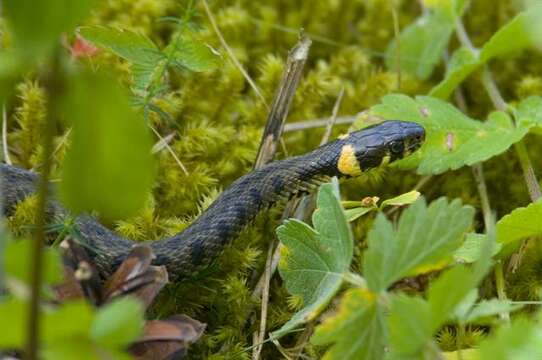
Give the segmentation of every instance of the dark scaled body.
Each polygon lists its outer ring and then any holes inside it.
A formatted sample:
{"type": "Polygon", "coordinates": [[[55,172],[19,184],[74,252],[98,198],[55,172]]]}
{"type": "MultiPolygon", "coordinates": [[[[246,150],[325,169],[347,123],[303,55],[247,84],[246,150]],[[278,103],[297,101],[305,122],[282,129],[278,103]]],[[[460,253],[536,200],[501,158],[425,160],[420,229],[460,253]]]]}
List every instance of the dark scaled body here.
{"type": "MultiPolygon", "coordinates": [[[[361,172],[404,157],[419,148],[425,137],[424,129],[415,123],[399,121],[387,121],[380,124],[349,134],[341,139],[336,140],[306,154],[271,163],[261,169],[250,172],[237,180],[221,194],[202,215],[183,231],[171,237],[151,242],[150,245],[156,256],[154,264],[166,266],[171,277],[180,278],[193,274],[204,267],[224,249],[259,212],[280,200],[301,193],[305,193],[332,176],[355,176],[361,172]]],[[[111,273],[127,254],[134,243],[119,236],[99,223],[96,219],[88,215],[81,215],[76,220],[76,225],[84,241],[93,252],[96,264],[103,275],[111,273]]],[[[0,170],[2,178],[0,185],[6,213],[11,212],[17,203],[29,195],[35,192],[38,175],[32,172],[8,165],[2,164],[0,170]]],[[[67,212],[57,203],[51,200],[48,211],[51,216],[66,216],[67,212]]]]}

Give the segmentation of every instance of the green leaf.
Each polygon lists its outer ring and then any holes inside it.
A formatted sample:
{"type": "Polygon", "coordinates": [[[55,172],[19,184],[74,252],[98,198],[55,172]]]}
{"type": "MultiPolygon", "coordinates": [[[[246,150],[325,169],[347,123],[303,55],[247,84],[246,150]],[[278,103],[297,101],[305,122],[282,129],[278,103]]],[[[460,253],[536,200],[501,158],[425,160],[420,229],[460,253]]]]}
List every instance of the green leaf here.
{"type": "Polygon", "coordinates": [[[482,48],[479,53],[474,53],[468,49],[460,48],[453,56],[445,79],[431,90],[430,95],[444,99],[446,99],[460,83],[476,69],[494,58],[510,54],[524,49],[541,46],[542,30],[542,6],[538,5],[529,8],[528,10],[521,13],[496,32],[482,48]]]}
{"type": "Polygon", "coordinates": [[[70,338],[69,340],[62,343],[49,344],[42,350],[40,355],[46,360],[71,360],[75,359],[80,360],[102,360],[106,359],[123,360],[130,360],[134,358],[120,350],[112,349],[105,349],[97,347],[96,345],[87,338],[70,338]]]}
{"type": "Polygon", "coordinates": [[[518,123],[533,127],[538,133],[542,132],[542,97],[538,96],[530,96],[519,103],[515,112],[514,111],[514,116],[517,122],[518,123]]]}
{"type": "Polygon", "coordinates": [[[95,341],[102,346],[110,348],[122,348],[134,341],[142,332],[144,324],[143,312],[144,310],[142,304],[134,298],[128,297],[122,297],[108,304],[101,308],[96,315],[91,327],[90,334],[91,339],[95,341]]]}
{"type": "Polygon", "coordinates": [[[526,207],[517,208],[510,213],[501,218],[497,223],[497,241],[501,244],[508,244],[513,243],[530,236],[542,235],[542,222],[540,221],[542,218],[542,199],[530,204],[526,207]]]}
{"type": "Polygon", "coordinates": [[[466,323],[475,324],[486,324],[490,323],[487,319],[505,312],[509,313],[520,309],[524,306],[520,304],[514,304],[513,302],[494,298],[489,300],[484,300],[474,305],[467,315],[463,320],[466,323]]]}
{"type": "Polygon", "coordinates": [[[77,300],[64,303],[57,308],[51,311],[44,311],[43,319],[44,323],[43,339],[47,344],[51,344],[58,342],[63,344],[68,341],[78,338],[88,338],[90,329],[94,315],[93,310],[89,304],[83,300],[77,300]]]}
{"type": "Polygon", "coordinates": [[[349,222],[353,221],[371,211],[378,209],[375,207],[356,207],[358,208],[354,208],[345,210],[345,215],[347,219],[348,223],[349,222]]]}
{"type": "Polygon", "coordinates": [[[278,338],[302,323],[315,318],[325,307],[341,286],[344,274],[348,271],[353,254],[353,239],[339,199],[337,183],[328,183],[321,186],[318,194],[317,207],[313,214],[314,229],[304,223],[294,219],[289,220],[277,229],[277,234],[283,246],[279,271],[287,289],[292,294],[302,296],[304,303],[304,308],[298,312],[280,329],[271,334],[274,338],[278,338]]]}
{"type": "Polygon", "coordinates": [[[462,83],[464,79],[470,75],[477,67],[481,65],[478,56],[474,54],[471,50],[464,47],[461,47],[453,53],[447,68],[445,77],[441,82],[431,89],[429,95],[433,97],[439,98],[444,100],[448,98],[457,87],[462,83]]]}
{"type": "MultiPolygon", "coordinates": [[[[457,262],[470,263],[474,262],[479,259],[486,236],[485,234],[469,233],[460,248],[456,250],[454,254],[454,258],[457,262]]],[[[496,243],[494,248],[492,252],[492,256],[498,254],[502,247],[502,244],[496,243]]]]}
{"type": "Polygon", "coordinates": [[[173,42],[168,45],[164,51],[172,62],[180,68],[184,68],[196,72],[202,72],[215,69],[219,66],[221,59],[220,55],[217,51],[194,36],[189,34],[184,34],[178,36],[173,42]]]}
{"type": "Polygon", "coordinates": [[[12,298],[0,298],[0,317],[1,321],[4,326],[0,326],[0,349],[5,349],[22,348],[26,337],[26,331],[28,320],[27,311],[26,313],[27,304],[20,299],[12,298]],[[4,325],[9,323],[9,326],[4,325]]]}
{"type": "Polygon", "coordinates": [[[542,359],[542,332],[539,324],[537,324],[524,318],[517,318],[511,326],[499,328],[496,333],[494,333],[480,344],[480,360],[507,360],[511,359],[518,360],[542,359]]]}
{"type": "MultiPolygon", "coordinates": [[[[4,261],[5,263],[5,270],[7,277],[15,279],[29,285],[31,278],[31,265],[32,241],[28,240],[22,240],[18,241],[9,241],[5,248],[6,254],[4,261]]],[[[41,271],[44,283],[49,284],[59,283],[63,279],[62,262],[57,249],[51,248],[45,248],[43,256],[43,266],[41,271]]]]}
{"type": "Polygon", "coordinates": [[[117,55],[134,64],[144,65],[153,67],[161,60],[165,57],[151,40],[142,34],[127,30],[101,26],[88,26],[78,28],[78,32],[83,38],[97,46],[111,51],[117,55]]]}
{"type": "Polygon", "coordinates": [[[541,45],[542,27],[542,6],[534,6],[519,14],[513,19],[495,33],[483,47],[480,53],[480,60],[484,63],[493,58],[521,50],[541,45]]]}
{"type": "MultiPolygon", "coordinates": [[[[483,255],[472,268],[461,265],[444,272],[438,279],[431,283],[427,293],[427,301],[422,299],[403,296],[397,296],[392,300],[389,321],[390,340],[393,358],[434,358],[435,346],[431,346],[432,338],[435,332],[458,313],[458,309],[465,307],[465,302],[472,303],[473,291],[489,270],[491,255],[486,250],[483,255]],[[428,353],[432,355],[427,357],[428,353]]],[[[484,244],[484,250],[491,247],[494,241],[494,237],[490,237],[484,244]]]]}
{"type": "Polygon", "coordinates": [[[400,206],[409,205],[416,201],[420,196],[420,192],[414,190],[409,192],[408,192],[389,199],[385,200],[381,203],[380,208],[382,209],[388,206],[400,206]]]}
{"type": "Polygon", "coordinates": [[[397,230],[383,214],[378,215],[374,224],[368,235],[368,248],[364,257],[364,272],[370,289],[376,292],[384,291],[394,282],[405,276],[417,274],[444,266],[454,250],[460,245],[464,234],[471,225],[474,213],[473,207],[463,206],[459,200],[455,200],[450,203],[444,198],[434,201],[427,207],[424,199],[422,197],[402,213],[397,230]]]}
{"type": "MultiPolygon", "coordinates": [[[[448,43],[454,27],[454,22],[450,20],[446,13],[436,10],[421,16],[417,21],[404,29],[399,36],[400,50],[400,68],[422,80],[428,79],[436,65],[441,61],[443,52],[448,43]]],[[[388,47],[386,54],[386,65],[388,69],[396,69],[396,63],[397,59],[396,48],[397,41],[393,40],[388,47]]]]}
{"type": "Polygon", "coordinates": [[[388,325],[391,345],[396,357],[400,354],[412,354],[418,352],[430,340],[434,330],[432,329],[429,304],[423,299],[416,297],[410,297],[403,295],[396,295],[392,297],[390,314],[388,320],[388,325]]]}
{"type": "Polygon", "coordinates": [[[60,188],[60,195],[65,204],[74,212],[98,211],[100,215],[108,219],[116,219],[132,215],[144,204],[150,191],[153,180],[153,166],[151,154],[152,141],[146,125],[142,119],[133,112],[123,91],[113,82],[101,76],[85,74],[71,79],[64,106],[66,116],[73,126],[71,146],[66,155],[60,188]]]}
{"type": "Polygon", "coordinates": [[[338,311],[335,315],[327,319],[317,327],[315,332],[310,341],[316,345],[333,344],[325,354],[324,359],[341,359],[348,360],[381,359],[387,339],[384,307],[376,301],[376,296],[365,289],[358,288],[348,290],[343,297],[338,311]]]}
{"type": "Polygon", "coordinates": [[[424,0],[423,2],[426,7],[430,9],[437,9],[444,12],[448,16],[450,21],[454,21],[457,17],[461,16],[465,8],[467,1],[465,0],[424,0]]]}
{"type": "Polygon", "coordinates": [[[483,273],[474,275],[472,270],[462,264],[447,271],[431,284],[428,290],[428,299],[431,315],[431,328],[432,332],[438,330],[448,319],[452,317],[454,311],[476,286],[477,284],[486,273],[483,273]]]}
{"type": "Polygon", "coordinates": [[[13,32],[16,49],[22,56],[29,60],[36,60],[47,54],[54,46],[60,42],[60,36],[63,32],[72,30],[77,24],[81,20],[88,15],[95,0],[89,0],[9,0],[2,2],[2,9],[6,12],[3,15],[7,20],[13,32]]]}
{"type": "Polygon", "coordinates": [[[484,161],[505,151],[513,144],[521,139],[528,131],[527,127],[515,127],[510,119],[505,113],[499,112],[492,113],[487,121],[482,123],[468,117],[451,105],[441,100],[435,98],[422,96],[413,99],[407,96],[394,94],[385,96],[381,103],[371,108],[371,113],[388,119],[399,118],[420,123],[425,128],[427,135],[426,141],[422,148],[408,158],[399,162],[406,166],[411,166],[419,163],[417,172],[421,174],[436,174],[484,161]]]}

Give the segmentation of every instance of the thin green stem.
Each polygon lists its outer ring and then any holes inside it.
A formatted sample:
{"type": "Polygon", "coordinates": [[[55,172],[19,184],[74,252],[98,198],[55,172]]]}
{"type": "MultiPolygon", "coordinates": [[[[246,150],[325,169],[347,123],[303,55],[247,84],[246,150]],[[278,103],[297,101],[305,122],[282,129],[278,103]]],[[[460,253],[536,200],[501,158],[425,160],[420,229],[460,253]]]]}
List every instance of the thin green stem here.
{"type": "MultiPolygon", "coordinates": [[[[506,301],[507,299],[505,288],[505,282],[504,278],[503,265],[502,261],[498,261],[495,266],[494,270],[497,293],[499,300],[506,301]]],[[[507,322],[511,321],[509,313],[505,311],[500,313],[501,318],[507,322]]]]}
{"type": "Polygon", "coordinates": [[[34,360],[38,358],[40,318],[39,306],[42,283],[43,252],[43,248],[46,238],[46,208],[50,174],[52,162],[53,140],[53,136],[55,125],[57,99],[60,93],[60,53],[57,48],[52,58],[49,66],[44,75],[44,84],[47,90],[48,100],[48,109],[47,114],[43,128],[43,154],[41,175],[38,186],[37,213],[36,226],[31,255],[31,274],[28,328],[26,343],[25,359],[34,360]]]}
{"type": "Polygon", "coordinates": [[[492,229],[493,223],[491,213],[491,208],[485,180],[483,170],[482,164],[475,164],[472,168],[473,173],[477,186],[480,199],[486,233],[490,234],[492,229]]]}
{"type": "Polygon", "coordinates": [[[537,179],[529,156],[524,142],[520,141],[513,146],[516,152],[521,165],[525,180],[526,181],[530,197],[533,202],[536,201],[542,197],[541,190],[537,179]]]}
{"type": "MultiPolygon", "coordinates": [[[[524,179],[529,192],[530,197],[533,202],[539,199],[542,195],[539,183],[537,181],[533,167],[525,147],[523,140],[513,145],[521,165],[524,179]]],[[[507,112],[508,110],[508,106],[497,86],[495,81],[488,67],[485,65],[482,77],[482,84],[495,108],[500,111],[507,112]]],[[[467,33],[461,20],[457,20],[455,29],[457,37],[462,45],[470,49],[473,53],[477,53],[478,51],[473,45],[467,33]]]]}

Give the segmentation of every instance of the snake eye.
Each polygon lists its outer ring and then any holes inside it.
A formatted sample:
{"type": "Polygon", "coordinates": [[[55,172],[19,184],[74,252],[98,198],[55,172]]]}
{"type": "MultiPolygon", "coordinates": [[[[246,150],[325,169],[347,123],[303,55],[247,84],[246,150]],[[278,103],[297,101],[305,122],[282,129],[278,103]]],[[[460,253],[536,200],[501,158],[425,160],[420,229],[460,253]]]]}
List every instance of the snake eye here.
{"type": "Polygon", "coordinates": [[[402,142],[398,141],[393,141],[389,144],[389,148],[392,154],[397,155],[402,155],[404,151],[404,145],[402,142]]]}

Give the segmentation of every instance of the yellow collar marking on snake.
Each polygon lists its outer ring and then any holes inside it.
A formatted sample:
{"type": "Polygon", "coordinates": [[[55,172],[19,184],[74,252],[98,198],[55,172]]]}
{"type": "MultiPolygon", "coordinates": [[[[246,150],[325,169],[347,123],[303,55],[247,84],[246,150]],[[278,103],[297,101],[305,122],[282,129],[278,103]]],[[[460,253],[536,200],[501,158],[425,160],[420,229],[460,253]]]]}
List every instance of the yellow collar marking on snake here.
{"type": "Polygon", "coordinates": [[[355,151],[352,145],[344,145],[341,150],[341,153],[338,162],[337,167],[340,172],[345,175],[355,176],[359,176],[362,172],[361,167],[355,155],[355,151]]]}

